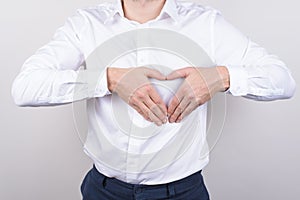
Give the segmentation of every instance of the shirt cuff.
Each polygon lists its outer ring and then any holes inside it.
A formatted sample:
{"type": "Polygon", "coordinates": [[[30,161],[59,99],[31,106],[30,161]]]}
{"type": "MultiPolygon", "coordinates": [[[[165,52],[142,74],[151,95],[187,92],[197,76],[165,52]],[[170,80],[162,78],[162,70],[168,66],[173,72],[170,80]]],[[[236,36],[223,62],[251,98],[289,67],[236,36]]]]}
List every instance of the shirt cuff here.
{"type": "Polygon", "coordinates": [[[107,96],[105,95],[110,95],[111,93],[108,89],[107,81],[107,77],[106,68],[104,68],[100,73],[99,69],[87,70],[80,71],[77,80],[78,78],[78,82],[86,85],[87,86],[85,90],[83,91],[86,95],[85,96],[89,98],[102,97],[107,96]]]}
{"type": "Polygon", "coordinates": [[[234,96],[243,96],[247,95],[248,85],[248,78],[247,73],[243,66],[231,66],[225,65],[227,68],[229,73],[230,79],[230,88],[226,91],[229,92],[234,96]]]}
{"type": "Polygon", "coordinates": [[[107,79],[107,66],[103,71],[99,77],[98,81],[96,85],[95,92],[95,96],[97,97],[101,97],[112,94],[109,90],[108,88],[107,79]]]}

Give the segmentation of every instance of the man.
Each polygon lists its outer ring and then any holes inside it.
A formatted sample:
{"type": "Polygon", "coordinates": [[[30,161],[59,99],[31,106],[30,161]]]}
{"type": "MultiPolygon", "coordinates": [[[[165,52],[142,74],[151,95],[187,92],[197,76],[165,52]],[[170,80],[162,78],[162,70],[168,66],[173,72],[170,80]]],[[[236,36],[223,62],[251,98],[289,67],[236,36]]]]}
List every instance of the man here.
{"type": "MultiPolygon", "coordinates": [[[[114,3],[105,3],[95,7],[78,11],[76,15],[68,19],[65,25],[57,31],[52,41],[43,47],[25,62],[21,72],[13,84],[12,93],[16,103],[21,106],[44,106],[64,104],[88,98],[89,105],[93,99],[94,113],[89,113],[89,132],[85,147],[86,152],[94,162],[94,167],[86,176],[81,187],[83,200],[110,199],[184,199],[207,200],[209,196],[200,172],[208,162],[208,156],[199,156],[205,140],[206,104],[216,93],[225,91],[235,96],[242,96],[256,100],[270,100],[290,98],[295,91],[295,83],[284,63],[274,56],[268,54],[265,50],[254,43],[225,21],[219,12],[211,8],[189,3],[180,3],[175,0],[121,0],[114,3]],[[173,31],[185,36],[199,45],[213,62],[214,66],[189,66],[187,63],[171,59],[163,52],[147,50],[143,52],[138,50],[109,66],[102,66],[104,69],[96,84],[96,88],[82,87],[89,83],[79,78],[79,69],[96,49],[112,37],[126,32],[145,28],[150,31],[152,28],[173,31]],[[114,107],[110,105],[115,95],[127,103],[133,122],[141,127],[147,122],[156,125],[158,131],[150,137],[143,138],[144,128],[138,129],[139,137],[125,131],[114,120],[114,107]],[[154,80],[163,82],[184,79],[177,91],[167,100],[163,98],[164,94],[151,82],[154,80]],[[192,143],[181,152],[186,143],[180,143],[168,154],[163,154],[164,149],[180,134],[183,142],[192,140],[187,137],[196,133],[192,143]],[[146,64],[168,64],[172,71],[166,74],[159,67],[155,69],[146,64]],[[187,122],[196,119],[199,125],[194,128],[190,127],[187,122]],[[149,153],[153,153],[149,159],[144,159],[149,153]],[[167,158],[173,161],[162,164],[167,158]],[[97,128],[102,127],[101,134],[97,128]]],[[[116,49],[122,44],[112,43],[116,49]]]]}

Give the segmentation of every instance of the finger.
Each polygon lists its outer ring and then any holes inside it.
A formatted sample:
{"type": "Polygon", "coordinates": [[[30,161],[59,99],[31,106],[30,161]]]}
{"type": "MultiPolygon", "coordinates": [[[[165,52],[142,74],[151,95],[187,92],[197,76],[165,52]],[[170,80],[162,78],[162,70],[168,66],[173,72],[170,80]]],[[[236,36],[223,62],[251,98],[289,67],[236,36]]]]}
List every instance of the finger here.
{"type": "Polygon", "coordinates": [[[141,115],[148,121],[153,122],[157,125],[159,126],[163,124],[162,123],[160,119],[154,114],[153,113],[151,109],[146,105],[144,104],[146,103],[140,102],[134,106],[141,110],[140,112],[144,114],[141,115]]]}
{"type": "Polygon", "coordinates": [[[144,100],[144,104],[150,109],[151,113],[153,113],[153,115],[155,115],[155,118],[154,118],[157,122],[156,117],[161,123],[165,123],[166,115],[157,104],[154,103],[150,96],[147,96],[149,97],[144,100]]]}
{"type": "Polygon", "coordinates": [[[179,88],[177,92],[173,98],[171,100],[168,106],[168,116],[171,116],[174,112],[176,108],[180,103],[184,97],[185,96],[185,92],[183,91],[186,91],[186,83],[184,82],[179,88]]]}
{"type": "Polygon", "coordinates": [[[167,115],[167,108],[164,102],[161,97],[153,87],[152,88],[149,92],[149,95],[153,102],[160,108],[163,113],[164,117],[168,116],[167,115]]]}
{"type": "Polygon", "coordinates": [[[170,123],[177,122],[178,117],[181,115],[181,112],[182,114],[191,102],[190,99],[185,97],[185,98],[182,99],[182,100],[176,108],[172,115],[171,115],[169,119],[170,123]]]}
{"type": "Polygon", "coordinates": [[[172,80],[180,78],[184,78],[188,76],[189,72],[189,68],[181,68],[183,69],[179,69],[172,72],[168,75],[166,77],[167,80],[172,80]]]}
{"type": "MultiPolygon", "coordinates": [[[[149,115],[148,117],[146,112],[145,112],[139,107],[135,105],[132,105],[133,108],[146,120],[150,122],[154,122],[150,119],[149,115]]],[[[145,106],[144,103],[143,106],[145,106]]]]}
{"type": "Polygon", "coordinates": [[[176,108],[179,104],[181,100],[181,99],[178,98],[176,94],[171,100],[168,106],[168,111],[167,111],[168,113],[169,118],[174,112],[176,108]]]}
{"type": "Polygon", "coordinates": [[[195,102],[190,102],[190,103],[186,108],[178,117],[176,120],[176,123],[179,123],[193,111],[198,107],[197,103],[195,102]]]}
{"type": "Polygon", "coordinates": [[[155,100],[158,102],[162,102],[159,95],[158,95],[155,90],[151,85],[152,84],[147,84],[141,89],[137,90],[134,94],[130,99],[130,105],[132,104],[140,108],[144,114],[144,116],[150,117],[152,121],[159,125],[160,125],[164,122],[167,122],[166,117],[166,111],[164,114],[163,112],[158,105],[154,102],[153,101],[150,96],[156,93],[159,100],[155,100]]]}
{"type": "Polygon", "coordinates": [[[145,68],[145,73],[146,71],[145,75],[149,78],[154,78],[158,80],[166,80],[166,76],[162,74],[162,73],[157,70],[148,68],[145,68]]]}
{"type": "Polygon", "coordinates": [[[161,120],[161,119],[157,117],[155,113],[154,108],[149,108],[149,112],[148,115],[151,120],[158,126],[160,126],[164,123],[166,123],[161,120]]]}
{"type": "Polygon", "coordinates": [[[148,121],[153,122],[150,118],[148,112],[149,114],[149,110],[148,107],[144,104],[142,99],[141,99],[136,96],[134,96],[132,95],[128,103],[131,106],[140,114],[148,121]]]}

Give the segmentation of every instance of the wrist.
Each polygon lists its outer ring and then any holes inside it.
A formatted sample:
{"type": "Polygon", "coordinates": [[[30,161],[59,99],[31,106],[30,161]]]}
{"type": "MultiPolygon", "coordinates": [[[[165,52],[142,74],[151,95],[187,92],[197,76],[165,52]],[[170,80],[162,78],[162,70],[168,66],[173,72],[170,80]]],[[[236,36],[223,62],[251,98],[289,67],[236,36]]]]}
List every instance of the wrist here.
{"type": "Polygon", "coordinates": [[[110,92],[114,92],[116,86],[116,82],[115,79],[114,79],[116,75],[114,74],[116,74],[115,70],[117,69],[109,67],[108,67],[106,72],[107,78],[107,85],[108,89],[110,92]]]}
{"type": "Polygon", "coordinates": [[[229,72],[227,68],[228,67],[222,66],[217,66],[217,71],[218,71],[221,83],[221,91],[223,91],[223,92],[229,89],[230,85],[230,79],[229,72]]]}
{"type": "Polygon", "coordinates": [[[127,71],[129,69],[124,68],[120,68],[108,67],[106,72],[107,78],[107,86],[109,91],[111,92],[115,92],[118,85],[120,81],[124,75],[127,71]]]}

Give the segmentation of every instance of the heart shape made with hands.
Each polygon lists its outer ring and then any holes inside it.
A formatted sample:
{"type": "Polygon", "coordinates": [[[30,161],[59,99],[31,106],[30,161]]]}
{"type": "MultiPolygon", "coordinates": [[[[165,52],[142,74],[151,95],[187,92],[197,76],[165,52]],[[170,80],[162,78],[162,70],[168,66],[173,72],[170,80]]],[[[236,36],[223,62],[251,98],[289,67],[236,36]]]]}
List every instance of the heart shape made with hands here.
{"type": "MultiPolygon", "coordinates": [[[[171,80],[160,80],[153,78],[149,78],[149,80],[152,84],[152,85],[155,89],[163,101],[167,109],[169,105],[179,88],[182,84],[184,80],[184,78],[179,78],[171,80]]],[[[161,73],[166,76],[172,72],[173,72],[173,70],[167,67],[159,65],[150,65],[149,68],[157,70],[161,73]]],[[[150,122],[144,119],[142,115],[137,114],[133,119],[133,123],[138,124],[141,126],[144,126],[140,124],[145,124],[143,125],[148,126],[153,122],[150,122]]],[[[132,110],[131,112],[133,114],[132,112],[137,112],[132,110]]],[[[133,108],[127,108],[130,110],[133,108]]]]}
{"type": "MultiPolygon", "coordinates": [[[[172,99],[175,95],[180,86],[184,80],[184,78],[179,78],[171,80],[158,80],[153,78],[149,78],[149,79],[153,86],[156,90],[164,102],[167,107],[172,99]]],[[[161,66],[152,65],[151,68],[160,71],[163,75],[167,76],[169,74],[173,71],[169,68],[161,66]]]]}
{"type": "MultiPolygon", "coordinates": [[[[173,98],[175,96],[177,91],[183,82],[185,78],[179,78],[171,80],[160,80],[153,78],[148,78],[150,82],[151,82],[153,87],[162,100],[167,108],[169,104],[173,98]]],[[[123,115],[123,114],[128,117],[121,117],[124,118],[116,121],[122,121],[126,119],[130,119],[133,123],[134,124],[140,127],[146,127],[150,126],[153,122],[150,122],[144,119],[144,117],[137,112],[134,108],[129,105],[124,101],[117,95],[113,95],[113,101],[112,99],[113,105],[112,103],[114,110],[118,113],[116,117],[119,118],[119,116],[123,115]]],[[[175,70],[168,67],[161,65],[151,64],[153,65],[148,65],[145,67],[159,71],[162,75],[166,76],[173,72],[175,70]]],[[[129,122],[125,123],[121,123],[123,127],[129,122]]],[[[122,80],[126,81],[130,81],[125,78],[122,80]]]]}
{"type": "Polygon", "coordinates": [[[178,89],[184,80],[183,78],[177,78],[179,79],[160,81],[162,80],[152,79],[150,80],[156,90],[164,102],[167,107],[174,96],[175,96],[178,89]]]}

